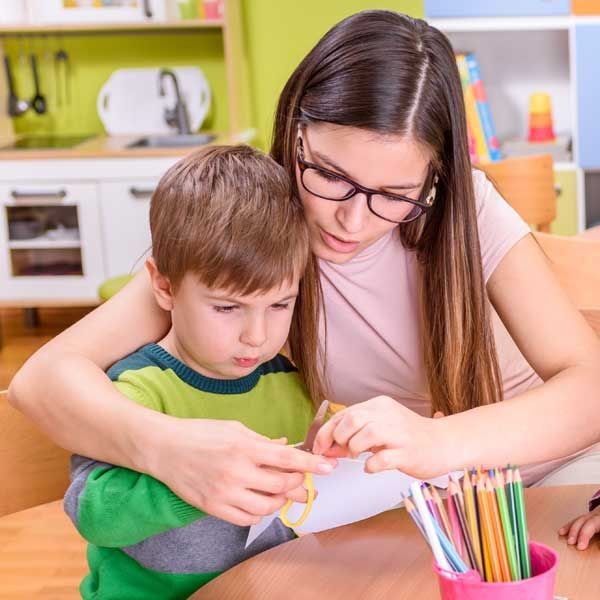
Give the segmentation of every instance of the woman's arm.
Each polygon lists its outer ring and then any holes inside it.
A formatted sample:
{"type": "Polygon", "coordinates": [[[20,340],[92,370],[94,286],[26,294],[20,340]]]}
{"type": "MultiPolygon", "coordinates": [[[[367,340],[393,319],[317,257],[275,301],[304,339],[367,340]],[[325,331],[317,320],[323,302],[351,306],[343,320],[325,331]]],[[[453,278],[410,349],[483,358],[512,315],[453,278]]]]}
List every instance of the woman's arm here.
{"type": "Polygon", "coordinates": [[[77,453],[124,466],[135,467],[138,462],[135,435],[138,423],[143,426],[147,411],[130,402],[116,390],[104,372],[111,364],[145,344],[164,335],[169,326],[169,315],[160,309],[154,300],[146,272],[144,269],[119,293],[50,341],[29,358],[12,380],[9,390],[9,402],[29,417],[57,443],[77,453]],[[123,423],[136,426],[133,430],[122,426],[123,423]]]}
{"type": "Polygon", "coordinates": [[[507,401],[480,407],[441,419],[424,418],[386,397],[379,397],[349,408],[335,416],[321,429],[315,443],[315,452],[329,452],[337,445],[333,453],[339,455],[346,447],[352,455],[381,446],[366,466],[373,471],[389,468],[399,468],[418,477],[428,477],[466,466],[481,464],[491,466],[508,462],[522,464],[565,456],[600,440],[600,340],[569,301],[532,236],[526,236],[510,250],[493,273],[488,284],[488,292],[494,307],[523,354],[545,383],[507,401]]]}
{"type": "Polygon", "coordinates": [[[76,453],[152,475],[189,503],[211,514],[240,525],[256,522],[257,516],[272,513],[273,497],[283,506],[286,494],[302,484],[304,471],[327,473],[332,467],[320,457],[268,440],[236,422],[180,419],[160,414],[133,403],[119,393],[103,371],[112,363],[146,343],[163,336],[169,325],[168,317],[155,303],[145,270],[114,297],[44,346],[27,361],[12,381],[9,390],[9,401],[28,416],[58,444],[76,453]]]}
{"type": "Polygon", "coordinates": [[[464,458],[468,461],[498,464],[504,461],[503,450],[510,449],[511,461],[523,463],[565,456],[600,440],[600,420],[597,415],[600,404],[600,340],[571,302],[553,274],[546,258],[532,236],[526,236],[510,250],[490,277],[488,291],[492,303],[511,336],[529,363],[543,380],[544,384],[499,404],[478,408],[449,425],[463,432],[475,425],[481,427],[488,422],[488,434],[476,434],[477,442],[466,441],[464,458]]]}

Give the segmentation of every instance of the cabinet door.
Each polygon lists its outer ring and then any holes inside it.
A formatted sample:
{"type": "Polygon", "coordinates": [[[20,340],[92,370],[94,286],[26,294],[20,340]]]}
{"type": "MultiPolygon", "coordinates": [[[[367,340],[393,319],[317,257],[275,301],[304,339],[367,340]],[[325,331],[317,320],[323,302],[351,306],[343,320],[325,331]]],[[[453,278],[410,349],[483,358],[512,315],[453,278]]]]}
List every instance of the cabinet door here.
{"type": "Polygon", "coordinates": [[[598,67],[598,56],[600,56],[600,25],[578,25],[575,29],[577,99],[578,128],[576,160],[582,168],[600,168],[600,121],[599,117],[600,97],[600,75],[598,67]]]}
{"type": "Polygon", "coordinates": [[[557,216],[551,225],[551,233],[559,235],[574,235],[578,233],[578,217],[577,194],[576,171],[555,171],[555,181],[557,188],[557,216]]]}
{"type": "Polygon", "coordinates": [[[46,301],[72,303],[97,302],[97,288],[104,276],[99,225],[97,190],[95,184],[43,182],[29,183],[0,184],[0,298],[4,300],[23,301],[32,301],[32,305],[46,301]]]}
{"type": "Polygon", "coordinates": [[[568,15],[570,11],[570,0],[451,0],[425,0],[425,12],[426,18],[437,17],[496,17],[552,15],[568,15]]]}
{"type": "Polygon", "coordinates": [[[127,274],[138,270],[143,267],[144,261],[151,247],[151,241],[149,223],[149,213],[150,199],[159,179],[141,179],[113,182],[105,182],[100,184],[100,188],[102,223],[102,233],[107,276],[112,277],[127,274]]]}

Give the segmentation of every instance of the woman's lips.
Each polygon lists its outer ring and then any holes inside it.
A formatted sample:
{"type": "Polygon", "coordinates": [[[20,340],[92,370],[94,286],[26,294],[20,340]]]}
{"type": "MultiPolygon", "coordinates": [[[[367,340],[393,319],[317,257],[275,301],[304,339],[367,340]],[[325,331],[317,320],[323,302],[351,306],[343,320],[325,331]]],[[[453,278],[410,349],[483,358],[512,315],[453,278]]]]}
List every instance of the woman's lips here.
{"type": "Polygon", "coordinates": [[[344,253],[351,253],[355,251],[359,246],[360,242],[352,241],[345,241],[338,238],[329,233],[323,229],[320,229],[321,238],[326,245],[332,249],[337,252],[344,253]]]}

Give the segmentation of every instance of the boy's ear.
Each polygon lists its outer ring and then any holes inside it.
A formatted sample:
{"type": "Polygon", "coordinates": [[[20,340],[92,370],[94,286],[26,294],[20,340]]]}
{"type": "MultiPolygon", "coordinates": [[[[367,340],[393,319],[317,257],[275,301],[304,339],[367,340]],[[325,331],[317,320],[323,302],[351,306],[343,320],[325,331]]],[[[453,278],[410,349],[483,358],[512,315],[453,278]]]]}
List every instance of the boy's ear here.
{"type": "Polygon", "coordinates": [[[152,287],[155,298],[160,307],[164,310],[169,311],[173,310],[174,306],[174,298],[171,284],[168,278],[161,274],[158,270],[155,262],[153,258],[148,258],[145,263],[146,268],[149,274],[152,287]]]}

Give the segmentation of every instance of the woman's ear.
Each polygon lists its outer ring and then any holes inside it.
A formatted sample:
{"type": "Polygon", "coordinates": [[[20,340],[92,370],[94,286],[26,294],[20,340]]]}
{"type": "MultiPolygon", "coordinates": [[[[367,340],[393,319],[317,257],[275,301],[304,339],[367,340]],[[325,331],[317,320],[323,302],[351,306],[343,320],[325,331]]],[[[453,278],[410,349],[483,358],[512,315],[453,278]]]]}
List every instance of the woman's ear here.
{"type": "Polygon", "coordinates": [[[160,307],[164,310],[169,311],[173,310],[174,306],[174,297],[172,287],[168,278],[160,273],[153,258],[148,258],[145,263],[146,268],[149,274],[152,287],[155,298],[160,307]]]}

